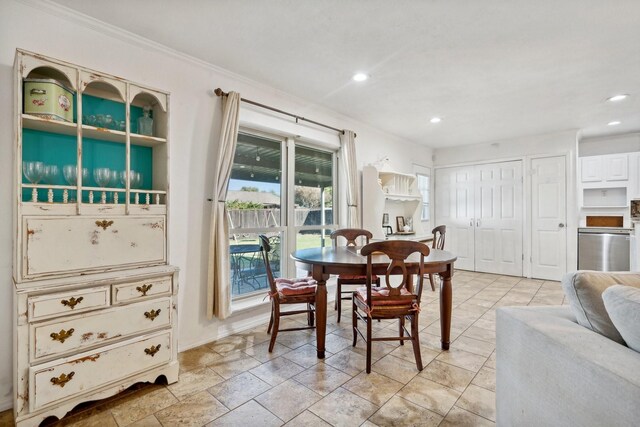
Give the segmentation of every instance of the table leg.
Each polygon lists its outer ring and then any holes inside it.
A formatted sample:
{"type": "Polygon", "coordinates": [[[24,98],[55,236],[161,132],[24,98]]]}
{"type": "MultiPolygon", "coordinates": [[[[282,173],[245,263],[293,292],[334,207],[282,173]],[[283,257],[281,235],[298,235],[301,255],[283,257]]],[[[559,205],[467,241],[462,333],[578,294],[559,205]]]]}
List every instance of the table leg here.
{"type": "Polygon", "coordinates": [[[314,266],[312,273],[313,278],[317,281],[316,300],[315,304],[316,316],[317,357],[320,359],[325,359],[325,339],[327,315],[327,299],[326,278],[319,266],[314,266]]]}
{"type": "Polygon", "coordinates": [[[440,275],[442,279],[440,286],[440,312],[441,334],[441,348],[448,351],[450,343],[450,329],[451,325],[452,303],[452,266],[450,265],[445,273],[441,273],[440,275]]]}

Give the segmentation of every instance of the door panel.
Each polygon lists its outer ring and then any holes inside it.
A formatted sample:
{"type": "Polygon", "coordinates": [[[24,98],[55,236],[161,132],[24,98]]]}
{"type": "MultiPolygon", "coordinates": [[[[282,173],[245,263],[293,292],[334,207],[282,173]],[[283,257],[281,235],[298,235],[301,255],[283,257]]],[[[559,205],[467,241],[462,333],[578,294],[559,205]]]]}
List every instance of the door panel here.
{"type": "MultiPolygon", "coordinates": [[[[536,278],[554,280],[560,280],[566,272],[566,174],[564,156],[532,159],[532,276],[536,278]]],[[[583,161],[583,172],[585,166],[583,161]]]]}

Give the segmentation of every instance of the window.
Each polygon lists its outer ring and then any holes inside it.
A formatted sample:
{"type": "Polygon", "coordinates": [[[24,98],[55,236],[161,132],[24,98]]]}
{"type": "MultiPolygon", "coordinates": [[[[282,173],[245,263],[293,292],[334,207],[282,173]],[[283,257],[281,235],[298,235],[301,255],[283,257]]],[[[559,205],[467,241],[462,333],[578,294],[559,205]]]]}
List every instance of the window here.
{"type": "Polygon", "coordinates": [[[336,153],[299,144],[293,139],[251,132],[240,131],[238,138],[227,195],[227,206],[229,229],[229,252],[231,264],[231,282],[233,298],[265,292],[269,287],[257,236],[264,233],[271,243],[270,264],[275,276],[292,276],[296,274],[287,254],[296,249],[330,245],[329,234],[335,227],[335,199],[336,153]]]}
{"type": "Polygon", "coordinates": [[[421,196],[422,200],[422,205],[421,220],[425,222],[430,220],[430,176],[422,173],[416,173],[418,190],[421,196]]]}

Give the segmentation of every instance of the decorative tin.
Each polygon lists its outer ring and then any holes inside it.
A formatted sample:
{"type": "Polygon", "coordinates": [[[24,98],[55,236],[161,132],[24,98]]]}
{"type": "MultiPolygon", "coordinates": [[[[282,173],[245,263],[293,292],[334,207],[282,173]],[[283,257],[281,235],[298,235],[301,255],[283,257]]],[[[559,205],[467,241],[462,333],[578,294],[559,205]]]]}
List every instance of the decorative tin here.
{"type": "Polygon", "coordinates": [[[24,79],[24,113],[38,116],[49,119],[73,122],[74,113],[73,96],[73,92],[54,79],[24,79]]]}

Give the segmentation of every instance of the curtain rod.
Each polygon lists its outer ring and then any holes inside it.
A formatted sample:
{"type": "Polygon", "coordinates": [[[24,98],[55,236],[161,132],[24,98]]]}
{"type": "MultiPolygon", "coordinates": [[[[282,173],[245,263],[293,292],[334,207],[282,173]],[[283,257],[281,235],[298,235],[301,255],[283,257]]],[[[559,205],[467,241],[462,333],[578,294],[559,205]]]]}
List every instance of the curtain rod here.
{"type": "MultiPolygon", "coordinates": [[[[300,120],[304,121],[326,128],[330,129],[344,135],[345,131],[343,129],[339,129],[322,123],[318,122],[290,113],[284,111],[273,107],[250,100],[245,98],[241,98],[241,101],[246,103],[270,110],[281,114],[295,118],[296,123],[300,120]]],[[[224,92],[221,88],[216,88],[214,91],[215,95],[220,96],[226,96],[229,94],[224,92]]],[[[354,132],[354,138],[356,135],[354,132]]]]}

